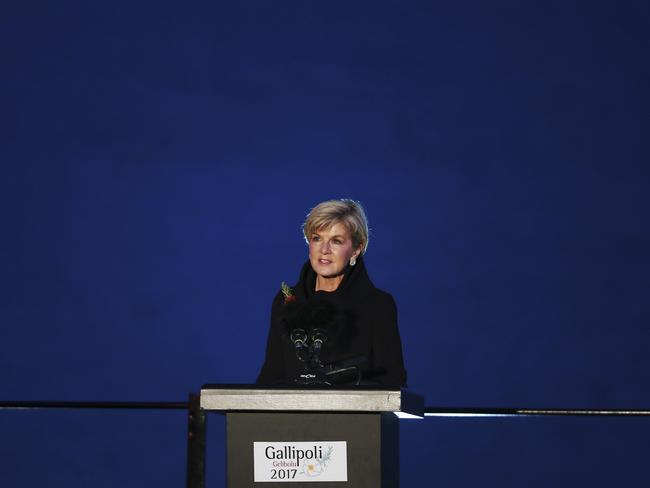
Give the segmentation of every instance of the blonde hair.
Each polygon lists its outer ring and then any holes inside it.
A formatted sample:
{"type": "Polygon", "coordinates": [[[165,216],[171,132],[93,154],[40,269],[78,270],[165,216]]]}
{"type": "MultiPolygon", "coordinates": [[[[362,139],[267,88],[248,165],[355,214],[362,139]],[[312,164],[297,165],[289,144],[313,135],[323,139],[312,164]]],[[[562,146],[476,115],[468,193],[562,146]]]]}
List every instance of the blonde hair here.
{"type": "Polygon", "coordinates": [[[309,237],[316,232],[320,230],[329,228],[337,223],[342,223],[346,227],[350,234],[355,249],[361,247],[361,254],[365,253],[368,247],[369,233],[367,218],[361,203],[350,199],[339,199],[335,200],[330,200],[320,203],[310,210],[302,227],[304,238],[309,244],[309,237]]]}

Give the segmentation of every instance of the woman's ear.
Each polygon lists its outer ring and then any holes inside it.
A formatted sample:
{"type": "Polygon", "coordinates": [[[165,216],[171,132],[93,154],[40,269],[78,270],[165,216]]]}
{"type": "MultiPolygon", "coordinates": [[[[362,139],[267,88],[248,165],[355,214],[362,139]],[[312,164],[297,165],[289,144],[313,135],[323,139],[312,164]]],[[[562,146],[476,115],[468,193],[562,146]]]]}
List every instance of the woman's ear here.
{"type": "Polygon", "coordinates": [[[353,255],[356,260],[360,255],[361,255],[363,247],[363,244],[362,244],[355,250],[353,255]]]}

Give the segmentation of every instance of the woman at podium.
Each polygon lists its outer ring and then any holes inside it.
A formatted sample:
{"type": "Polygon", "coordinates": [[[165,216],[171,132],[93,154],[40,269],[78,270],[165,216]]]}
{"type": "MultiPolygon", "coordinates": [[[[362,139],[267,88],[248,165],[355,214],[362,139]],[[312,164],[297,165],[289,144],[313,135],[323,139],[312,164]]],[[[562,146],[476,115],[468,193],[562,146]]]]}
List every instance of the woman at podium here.
{"type": "Polygon", "coordinates": [[[302,268],[297,284],[290,286],[284,283],[273,300],[270,327],[267,343],[265,360],[257,380],[257,384],[371,384],[397,386],[406,386],[406,377],[398,328],[396,305],[391,295],[375,287],[369,278],[363,258],[368,246],[368,222],[362,206],[353,200],[343,199],[322,202],[310,211],[302,227],[304,236],[309,248],[309,258],[302,268]]]}

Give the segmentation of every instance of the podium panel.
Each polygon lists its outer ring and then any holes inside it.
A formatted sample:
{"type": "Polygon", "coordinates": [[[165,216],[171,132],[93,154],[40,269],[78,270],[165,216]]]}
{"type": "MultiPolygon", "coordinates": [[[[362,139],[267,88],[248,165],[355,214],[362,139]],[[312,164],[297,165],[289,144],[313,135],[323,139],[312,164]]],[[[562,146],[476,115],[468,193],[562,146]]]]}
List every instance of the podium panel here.
{"type": "Polygon", "coordinates": [[[261,486],[294,488],[327,486],[332,488],[353,486],[360,488],[395,487],[399,483],[398,440],[397,418],[391,413],[317,413],[292,412],[288,413],[227,413],[227,487],[234,488],[261,486]],[[308,477],[308,481],[297,481],[305,471],[308,460],[292,460],[293,468],[281,467],[291,464],[284,462],[277,463],[280,467],[273,474],[276,480],[254,483],[255,467],[253,456],[254,442],[277,443],[298,442],[325,443],[329,442],[344,442],[346,447],[347,482],[319,482],[319,477],[326,473],[328,466],[308,477]],[[293,477],[293,481],[282,481],[279,477],[293,477]]]}

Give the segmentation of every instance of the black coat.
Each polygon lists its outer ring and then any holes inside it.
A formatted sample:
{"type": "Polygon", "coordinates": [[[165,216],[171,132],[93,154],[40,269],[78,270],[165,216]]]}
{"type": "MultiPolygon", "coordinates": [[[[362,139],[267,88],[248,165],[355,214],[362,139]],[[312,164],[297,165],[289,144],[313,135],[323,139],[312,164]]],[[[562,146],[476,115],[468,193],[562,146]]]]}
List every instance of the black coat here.
{"type": "Polygon", "coordinates": [[[293,289],[295,301],[286,302],[283,294],[280,290],[273,301],[265,361],[257,380],[257,384],[291,384],[305,369],[305,364],[297,358],[294,345],[288,337],[297,326],[309,330],[313,326],[324,327],[328,332],[328,339],[323,346],[321,360],[330,370],[353,364],[361,368],[361,383],[400,386],[406,386],[406,373],[403,362],[401,342],[398,330],[396,305],[391,295],[376,288],[369,279],[363,260],[359,258],[355,267],[347,266],[343,280],[334,292],[315,291],[316,275],[308,260],[302,269],[299,282],[293,289]]]}

